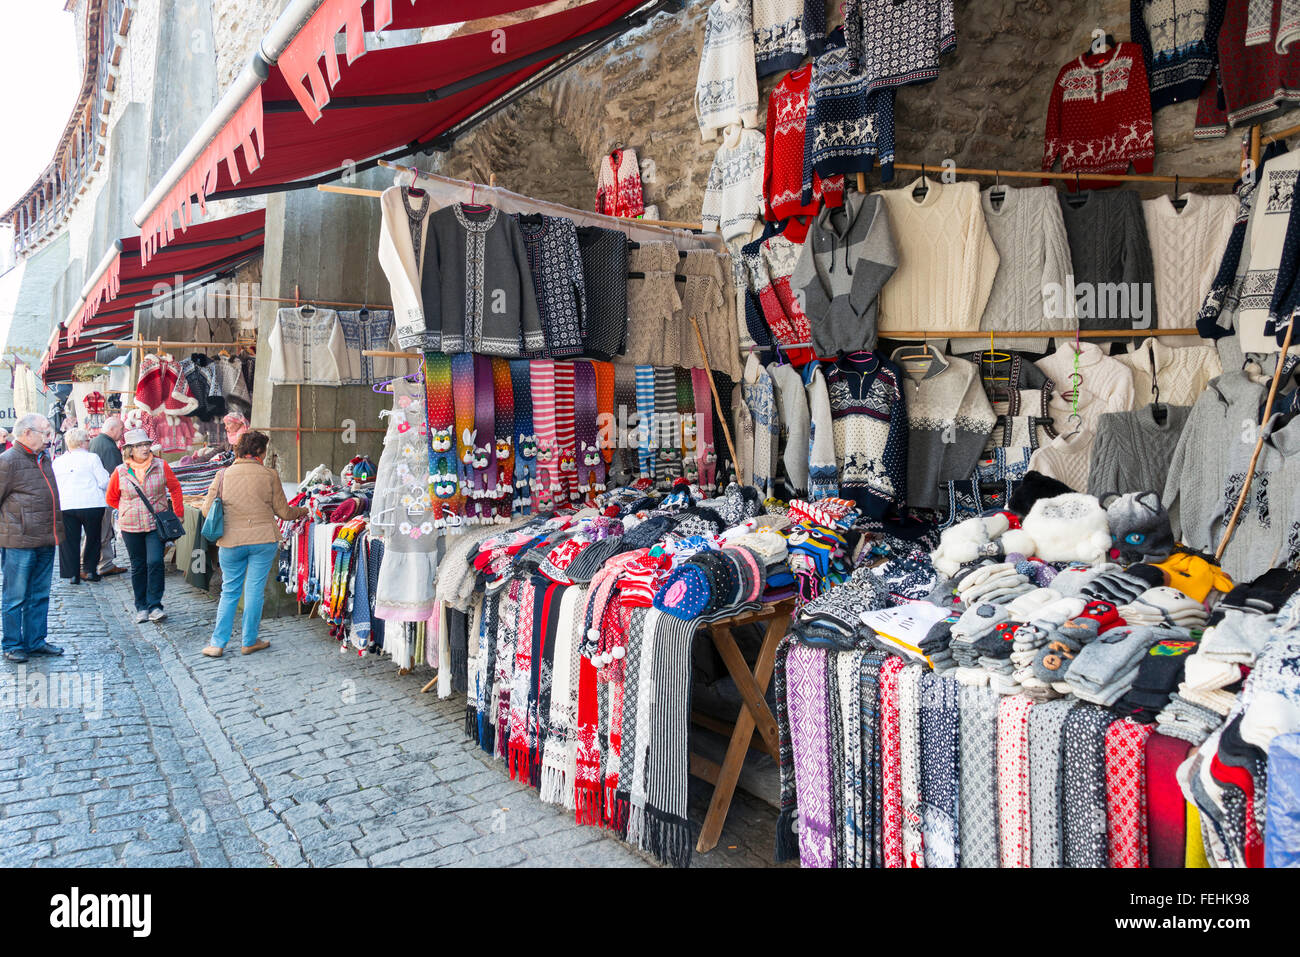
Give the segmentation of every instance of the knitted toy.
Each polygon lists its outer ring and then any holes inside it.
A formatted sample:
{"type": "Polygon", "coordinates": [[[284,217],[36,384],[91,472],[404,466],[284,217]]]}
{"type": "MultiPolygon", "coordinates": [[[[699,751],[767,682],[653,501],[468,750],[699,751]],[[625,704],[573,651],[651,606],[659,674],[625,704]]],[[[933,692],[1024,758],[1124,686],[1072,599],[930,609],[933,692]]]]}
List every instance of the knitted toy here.
{"type": "Polygon", "coordinates": [[[941,535],[939,547],[931,553],[931,561],[937,571],[948,578],[954,577],[962,565],[973,561],[982,556],[998,556],[1004,552],[998,539],[1011,528],[1010,516],[1002,511],[989,516],[979,516],[965,520],[943,531],[941,535]]]}
{"type": "Polygon", "coordinates": [[[605,489],[604,481],[605,465],[604,459],[599,449],[594,445],[588,445],[584,443],[579,450],[579,458],[577,464],[577,476],[579,484],[579,491],[583,493],[599,492],[605,489]]]}
{"type": "Polygon", "coordinates": [[[1006,552],[1016,552],[1054,562],[1084,561],[1091,564],[1103,561],[1110,547],[1111,540],[1105,511],[1095,497],[1079,493],[1069,493],[1037,501],[1022,522],[1020,529],[1011,529],[1001,536],[1001,544],[1006,552]]]}
{"type": "Polygon", "coordinates": [[[1116,496],[1107,503],[1108,495],[1102,496],[1113,544],[1110,557],[1126,565],[1143,562],[1156,563],[1166,560],[1172,554],[1175,543],[1169,515],[1161,502],[1159,493],[1151,490],[1116,496]]]}
{"type": "Polygon", "coordinates": [[[532,504],[532,491],[538,485],[537,448],[536,436],[532,434],[522,434],[516,437],[514,468],[515,496],[515,514],[525,514],[530,511],[532,504]]]}

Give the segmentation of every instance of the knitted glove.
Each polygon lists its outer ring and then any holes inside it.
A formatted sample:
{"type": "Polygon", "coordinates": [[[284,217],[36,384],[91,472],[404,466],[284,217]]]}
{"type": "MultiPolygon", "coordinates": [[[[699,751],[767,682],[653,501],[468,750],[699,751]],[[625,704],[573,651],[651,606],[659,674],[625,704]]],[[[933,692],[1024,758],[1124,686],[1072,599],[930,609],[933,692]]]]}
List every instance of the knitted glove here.
{"type": "Polygon", "coordinates": [[[1074,658],[1083,648],[1080,644],[1068,635],[1059,633],[1050,642],[1041,649],[1033,664],[1033,676],[1048,685],[1063,681],[1074,658]]]}
{"type": "Polygon", "coordinates": [[[1118,605],[1132,601],[1148,589],[1165,585],[1164,574],[1158,569],[1145,565],[1135,565],[1125,570],[1107,573],[1086,584],[1081,590],[1081,594],[1090,599],[1101,599],[1113,602],[1118,605]]]}

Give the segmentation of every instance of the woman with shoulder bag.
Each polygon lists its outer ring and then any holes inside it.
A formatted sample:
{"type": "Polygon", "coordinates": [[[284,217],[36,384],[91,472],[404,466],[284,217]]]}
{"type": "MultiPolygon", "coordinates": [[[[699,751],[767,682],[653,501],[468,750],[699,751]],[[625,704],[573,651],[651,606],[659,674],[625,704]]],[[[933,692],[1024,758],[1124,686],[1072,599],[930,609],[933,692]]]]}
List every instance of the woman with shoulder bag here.
{"type": "Polygon", "coordinates": [[[236,610],[243,593],[242,655],[269,648],[270,642],[258,638],[266,582],[275,561],[280,536],[274,520],[292,521],[308,513],[306,508],[289,505],[277,472],[262,464],[269,441],[264,433],[249,430],[240,436],[235,447],[236,462],[216,475],[200,509],[207,518],[204,528],[205,537],[216,535],[222,572],[222,591],[211,642],[201,653],[209,657],[220,657],[232,635],[236,610]]]}
{"type": "Polygon", "coordinates": [[[130,557],[131,575],[138,622],[164,620],[165,614],[162,604],[165,583],[163,556],[166,543],[179,537],[180,516],[183,512],[183,494],[179,481],[168,464],[152,453],[152,442],[143,429],[131,429],[123,438],[124,462],[112,473],[106,493],[107,505],[118,510],[118,526],[130,557]]]}

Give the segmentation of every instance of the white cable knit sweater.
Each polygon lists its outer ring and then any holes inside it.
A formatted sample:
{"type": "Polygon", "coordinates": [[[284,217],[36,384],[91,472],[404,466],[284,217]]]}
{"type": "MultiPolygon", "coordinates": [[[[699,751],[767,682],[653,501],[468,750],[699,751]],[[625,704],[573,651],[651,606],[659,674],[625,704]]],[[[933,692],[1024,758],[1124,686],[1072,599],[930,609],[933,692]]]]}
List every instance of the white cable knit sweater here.
{"type": "Polygon", "coordinates": [[[1075,491],[1084,492],[1088,490],[1091,451],[1095,438],[1093,431],[1082,429],[1076,433],[1063,432],[1047,444],[1039,447],[1033,454],[1029,462],[1030,469],[1063,482],[1075,491]]]}
{"type": "MultiPolygon", "coordinates": [[[[1003,187],[1005,195],[999,204],[992,202],[992,187],[981,192],[981,207],[986,225],[999,255],[999,264],[979,328],[998,332],[999,348],[1042,351],[1042,339],[1001,338],[1003,332],[1048,330],[1071,328],[1067,318],[1049,318],[1048,300],[1043,291],[1052,283],[1064,288],[1072,269],[1065,227],[1055,186],[1024,188],[1003,187]]],[[[951,351],[959,354],[977,351],[983,347],[979,339],[952,340],[951,351]]]]}
{"type": "Polygon", "coordinates": [[[718,149],[708,179],[702,209],[702,223],[705,229],[720,232],[725,240],[747,239],[763,222],[763,179],[765,139],[761,132],[732,126],[718,149]]]}
{"type": "Polygon", "coordinates": [[[884,337],[891,331],[907,330],[946,331],[978,330],[999,265],[999,254],[985,224],[977,185],[970,181],[946,185],[926,177],[928,192],[919,200],[912,195],[915,182],[899,189],[881,191],[898,251],[898,267],[879,296],[879,333],[884,337]]]}
{"type": "MultiPolygon", "coordinates": [[[[1134,394],[1133,376],[1127,365],[1105,355],[1097,344],[1085,341],[1078,346],[1080,383],[1079,389],[1078,412],[1082,420],[1081,429],[1088,434],[1089,442],[1097,427],[1098,420],[1103,413],[1129,410],[1133,408],[1134,394]]],[[[1035,363],[1053,382],[1056,387],[1048,406],[1056,431],[1061,435],[1074,431],[1076,424],[1070,421],[1072,403],[1063,396],[1073,390],[1071,374],[1074,370],[1075,343],[1071,341],[1061,342],[1056,351],[1035,363]]]]}
{"type": "MultiPolygon", "coordinates": [[[[1186,205],[1181,212],[1175,209],[1168,194],[1144,201],[1142,207],[1153,260],[1158,323],[1158,328],[1188,328],[1194,326],[1201,306],[1217,271],[1237,215],[1238,201],[1235,196],[1185,193],[1186,205]]],[[[1203,345],[1202,341],[1195,337],[1165,336],[1160,340],[1166,347],[1187,348],[1203,345]]]]}
{"type": "Polygon", "coordinates": [[[1199,345],[1176,349],[1170,348],[1162,339],[1148,338],[1135,351],[1113,357],[1130,368],[1133,379],[1133,408],[1139,409],[1154,401],[1153,376],[1160,389],[1159,398],[1162,404],[1193,406],[1210,380],[1220,375],[1223,370],[1217,350],[1212,346],[1199,345]]]}
{"type": "Polygon", "coordinates": [[[755,63],[755,52],[751,6],[749,0],[716,0],[709,9],[697,79],[695,106],[703,140],[707,142],[728,125],[738,123],[751,128],[756,128],[759,102],[755,63]]]}

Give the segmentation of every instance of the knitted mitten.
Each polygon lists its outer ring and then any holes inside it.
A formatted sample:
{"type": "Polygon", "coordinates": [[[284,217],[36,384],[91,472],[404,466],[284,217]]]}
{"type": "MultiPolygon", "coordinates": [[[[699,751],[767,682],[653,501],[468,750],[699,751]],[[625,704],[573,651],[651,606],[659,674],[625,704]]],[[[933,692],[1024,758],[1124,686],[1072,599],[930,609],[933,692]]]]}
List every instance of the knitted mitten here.
{"type": "Polygon", "coordinates": [[[972,648],[981,656],[1000,660],[1009,658],[1013,649],[1013,643],[1016,632],[1021,625],[1017,622],[1008,620],[1001,623],[972,642],[972,648]]]}
{"type": "Polygon", "coordinates": [[[1068,635],[1059,631],[1057,635],[1041,649],[1033,664],[1033,676],[1046,684],[1062,682],[1074,657],[1081,651],[1081,646],[1068,635]]]}

